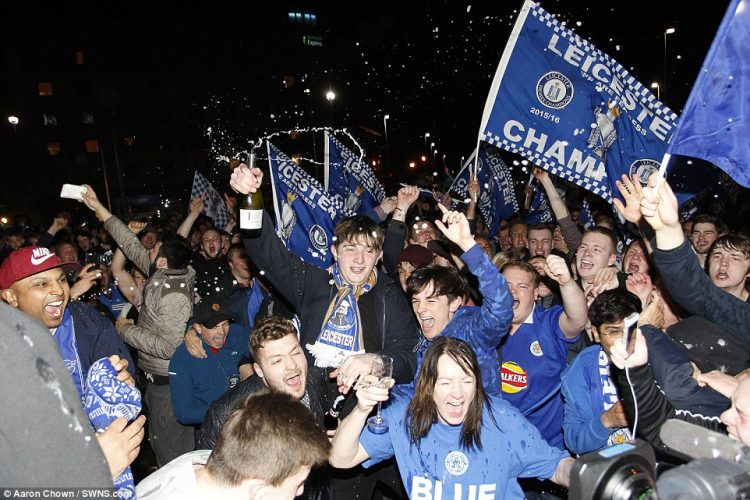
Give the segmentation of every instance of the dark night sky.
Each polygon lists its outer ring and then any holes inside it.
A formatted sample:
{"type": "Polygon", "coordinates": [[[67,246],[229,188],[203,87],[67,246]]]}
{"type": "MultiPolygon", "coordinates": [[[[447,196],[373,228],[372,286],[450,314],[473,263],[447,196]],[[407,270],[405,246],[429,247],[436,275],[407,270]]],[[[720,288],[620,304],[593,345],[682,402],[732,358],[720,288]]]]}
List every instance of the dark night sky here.
{"type": "MultiPolygon", "coordinates": [[[[142,77],[152,75],[182,80],[187,91],[180,94],[183,106],[201,110],[185,122],[213,162],[214,157],[270,132],[308,126],[312,124],[346,127],[370,154],[382,154],[384,140],[364,132],[364,127],[383,132],[383,114],[389,114],[388,131],[392,165],[395,172],[423,153],[425,131],[453,169],[473,149],[488,89],[522,1],[383,1],[373,2],[199,2],[194,4],[169,2],[77,3],[6,2],[0,9],[2,56],[0,63],[0,111],[3,115],[2,129],[8,126],[5,115],[21,112],[35,81],[64,74],[74,52],[85,46],[87,63],[102,76],[116,82],[135,72],[142,77]],[[288,11],[313,12],[318,18],[317,32],[323,36],[324,48],[299,48],[302,31],[294,31],[285,18],[288,11]],[[322,95],[329,86],[338,94],[332,110],[322,95]],[[295,75],[295,86],[285,89],[282,76],[295,75]],[[306,87],[312,90],[308,101],[302,92],[306,87]]],[[[669,87],[665,102],[679,114],[728,2],[626,1],[594,2],[547,0],[541,6],[623,65],[645,85],[661,80],[664,66],[664,30],[672,26],[677,31],[668,38],[669,87]]],[[[120,93],[121,104],[130,98],[126,93],[120,93]]],[[[11,138],[4,129],[0,141],[11,138]]],[[[138,120],[149,114],[141,110],[138,120]]]]}

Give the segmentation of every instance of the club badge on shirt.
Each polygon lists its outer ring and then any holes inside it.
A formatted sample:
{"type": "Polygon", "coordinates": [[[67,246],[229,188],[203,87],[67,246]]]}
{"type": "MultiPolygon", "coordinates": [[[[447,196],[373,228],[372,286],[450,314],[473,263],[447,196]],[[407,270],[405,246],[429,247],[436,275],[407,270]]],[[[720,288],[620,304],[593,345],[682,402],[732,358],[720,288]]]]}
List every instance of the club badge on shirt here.
{"type": "Polygon", "coordinates": [[[538,357],[543,355],[544,354],[538,340],[535,340],[529,347],[531,354],[538,357]]]}
{"type": "Polygon", "coordinates": [[[463,475],[468,470],[469,464],[468,457],[463,453],[459,451],[452,451],[445,457],[445,467],[448,472],[454,476],[463,475]]]}

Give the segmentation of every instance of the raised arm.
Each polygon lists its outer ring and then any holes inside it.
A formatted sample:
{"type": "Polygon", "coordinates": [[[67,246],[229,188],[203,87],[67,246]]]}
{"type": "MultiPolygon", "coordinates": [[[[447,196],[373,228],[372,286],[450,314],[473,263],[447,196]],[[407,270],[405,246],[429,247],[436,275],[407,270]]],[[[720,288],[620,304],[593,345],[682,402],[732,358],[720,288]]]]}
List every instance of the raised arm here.
{"type": "Polygon", "coordinates": [[[332,447],[329,462],[333,467],[344,469],[355,467],[370,457],[360,442],[360,436],[370,413],[375,405],[388,399],[389,389],[378,387],[372,383],[377,382],[377,377],[368,374],[356,392],[357,398],[357,404],[348,416],[341,421],[332,440],[332,447]]]}
{"type": "Polygon", "coordinates": [[[546,275],[557,282],[560,286],[560,293],[562,298],[564,311],[560,316],[559,325],[565,336],[570,339],[577,337],[586,325],[588,310],[584,293],[578,285],[572,278],[570,271],[564,259],[551,253],[547,258],[545,271],[546,275]]]}
{"type": "Polygon", "coordinates": [[[472,317],[471,322],[470,334],[472,338],[472,344],[489,348],[496,348],[503,336],[508,333],[513,316],[512,306],[513,300],[506,281],[489,259],[486,254],[475,242],[470,232],[468,220],[462,213],[454,211],[449,211],[442,205],[437,205],[443,212],[443,219],[436,221],[436,225],[447,238],[463,250],[462,259],[467,265],[469,270],[478,278],[480,291],[484,299],[482,305],[481,314],[472,317]]]}
{"type": "Polygon", "coordinates": [[[188,238],[193,225],[204,209],[204,195],[192,200],[191,201],[188,213],[186,217],[178,228],[177,233],[185,238],[188,238]]]}

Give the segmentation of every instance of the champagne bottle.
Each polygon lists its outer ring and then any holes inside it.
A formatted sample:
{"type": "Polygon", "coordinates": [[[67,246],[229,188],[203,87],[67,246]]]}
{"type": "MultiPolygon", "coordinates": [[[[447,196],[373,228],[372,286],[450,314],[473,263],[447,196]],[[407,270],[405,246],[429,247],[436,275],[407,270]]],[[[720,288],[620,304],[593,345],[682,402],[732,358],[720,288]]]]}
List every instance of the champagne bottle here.
{"type": "Polygon", "coordinates": [[[346,399],[345,395],[340,394],[335,400],[332,406],[324,416],[324,425],[327,430],[335,430],[338,426],[338,418],[342,408],[346,399]]]}
{"type": "MultiPolygon", "coordinates": [[[[240,196],[238,204],[239,212],[239,217],[238,219],[243,238],[258,236],[262,227],[263,217],[263,196],[259,187],[255,192],[240,196]]],[[[255,163],[255,154],[251,152],[248,156],[248,163],[249,168],[253,168],[255,163]]]]}

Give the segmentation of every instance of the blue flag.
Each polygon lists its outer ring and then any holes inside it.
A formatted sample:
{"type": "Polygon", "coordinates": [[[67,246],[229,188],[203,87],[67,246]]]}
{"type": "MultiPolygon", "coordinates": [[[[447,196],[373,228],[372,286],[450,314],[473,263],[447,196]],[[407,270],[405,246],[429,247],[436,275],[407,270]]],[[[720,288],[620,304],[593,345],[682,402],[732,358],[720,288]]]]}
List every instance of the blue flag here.
{"type": "Polygon", "coordinates": [[[661,103],[621,65],[561,24],[532,1],[527,0],[521,10],[497,69],[484,110],[479,138],[493,145],[520,154],[552,174],[565,178],[609,201],[617,190],[614,183],[623,174],[637,173],[644,182],[651,173],[657,171],[675,125],[676,115],[661,103]]]}
{"type": "Polygon", "coordinates": [[[333,262],[330,250],[335,224],[340,217],[341,207],[325,193],[320,183],[299,167],[287,156],[269,142],[268,147],[269,166],[275,208],[277,232],[289,250],[304,260],[325,269],[333,262]]]}
{"type": "MultiPolygon", "coordinates": [[[[477,206],[485,222],[490,238],[498,233],[501,221],[508,218],[520,210],[516,199],[512,174],[495,149],[488,145],[482,145],[479,149],[476,176],[480,186],[480,193],[477,206]]],[[[477,152],[475,151],[454,179],[451,189],[461,196],[468,198],[467,186],[470,181],[474,166],[474,162],[477,152]]]]}
{"type": "Polygon", "coordinates": [[[750,85],[750,5],[747,0],[733,0],[730,4],[692,90],[669,148],[670,153],[700,158],[712,162],[745,188],[750,186],[750,85]]]}
{"type": "Polygon", "coordinates": [[[531,183],[534,193],[528,213],[525,215],[524,220],[527,224],[550,223],[554,220],[549,200],[543,188],[535,178],[531,183]]]}
{"type": "Polygon", "coordinates": [[[385,197],[385,190],[367,163],[362,160],[333,136],[325,131],[325,185],[328,194],[349,211],[353,213],[362,214],[375,208],[385,197]]]}

